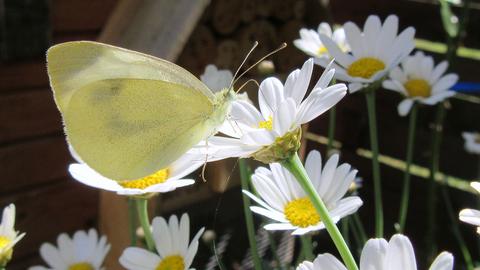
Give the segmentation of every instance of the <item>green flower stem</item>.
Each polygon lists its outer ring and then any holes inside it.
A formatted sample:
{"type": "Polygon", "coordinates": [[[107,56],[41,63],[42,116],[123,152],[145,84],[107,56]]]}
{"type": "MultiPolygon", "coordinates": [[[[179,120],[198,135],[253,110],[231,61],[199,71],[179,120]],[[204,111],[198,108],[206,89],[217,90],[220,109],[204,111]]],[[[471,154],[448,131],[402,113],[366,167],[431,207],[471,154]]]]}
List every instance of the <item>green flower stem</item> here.
{"type": "Polygon", "coordinates": [[[413,155],[414,150],[417,115],[418,107],[415,102],[412,106],[410,113],[409,122],[408,136],[407,143],[406,166],[404,174],[404,178],[400,209],[398,221],[399,225],[398,232],[403,233],[404,232],[407,215],[409,203],[410,187],[411,176],[410,171],[413,155]]]}
{"type": "Polygon", "coordinates": [[[384,227],[381,183],[379,160],[378,161],[379,154],[377,132],[376,112],[375,97],[375,93],[374,89],[367,89],[366,94],[367,109],[368,113],[369,126],[370,140],[372,155],[372,165],[373,177],[375,204],[375,231],[376,237],[381,238],[383,237],[383,227],[384,227]]]}
{"type": "Polygon", "coordinates": [[[327,156],[331,155],[330,154],[331,149],[332,151],[334,139],[336,126],[336,112],[335,107],[332,107],[329,111],[328,133],[327,153],[327,156]]]}
{"type": "Polygon", "coordinates": [[[435,181],[435,176],[439,169],[439,149],[441,142],[442,128],[443,122],[445,115],[445,108],[443,103],[440,103],[437,107],[432,134],[431,145],[431,157],[430,164],[429,185],[427,193],[427,222],[429,230],[426,233],[427,255],[431,258],[435,258],[437,251],[436,241],[435,239],[437,223],[436,221],[437,189],[437,184],[435,181]]]}
{"type": "Polygon", "coordinates": [[[350,238],[349,229],[350,217],[346,216],[348,217],[345,217],[340,221],[341,225],[341,231],[342,235],[344,238],[347,245],[348,246],[350,246],[350,238]]]}
{"type": "Polygon", "coordinates": [[[136,201],[138,215],[140,223],[143,229],[147,247],[150,251],[154,250],[155,246],[151,229],[150,222],[148,215],[148,199],[144,198],[137,198],[136,201]]]}
{"type": "MultiPolygon", "coordinates": [[[[247,228],[248,237],[250,248],[251,255],[253,260],[255,270],[261,270],[262,268],[261,261],[259,257],[258,252],[257,243],[255,237],[255,231],[252,214],[250,210],[250,200],[247,195],[243,194],[243,204],[245,220],[247,228]]],[[[250,174],[245,159],[239,159],[239,165],[241,182],[241,186],[243,190],[249,190],[250,174]]]]}
{"type": "Polygon", "coordinates": [[[274,261],[276,262],[277,266],[278,269],[283,270],[284,268],[281,259],[278,255],[278,251],[277,253],[278,248],[275,240],[272,234],[273,233],[271,233],[267,231],[267,233],[269,240],[269,244],[270,250],[273,256],[274,261]]]}
{"type": "Polygon", "coordinates": [[[133,198],[129,197],[128,198],[128,211],[129,227],[129,231],[131,243],[131,246],[136,246],[137,242],[136,225],[136,213],[135,202],[133,198]]]}
{"type": "Polygon", "coordinates": [[[442,185],[441,189],[443,197],[447,210],[448,215],[450,219],[453,233],[459,245],[466,264],[468,270],[473,270],[474,266],[471,255],[461,234],[460,229],[458,223],[458,214],[453,209],[450,196],[448,192],[448,186],[442,185]]]}
{"type": "Polygon", "coordinates": [[[361,248],[363,248],[363,246],[367,241],[368,239],[362,222],[357,212],[352,215],[353,222],[356,228],[357,228],[358,234],[362,242],[361,248]]]}
{"type": "Polygon", "coordinates": [[[313,250],[312,239],[310,235],[303,235],[299,238],[301,239],[302,248],[304,251],[305,259],[311,261],[315,258],[314,255],[313,250]]]}
{"type": "Polygon", "coordinates": [[[300,160],[297,153],[294,154],[282,162],[282,165],[292,173],[311,201],[314,206],[338,250],[348,270],[358,270],[356,263],[338,228],[331,218],[329,214],[328,210],[312,184],[307,173],[300,160]]]}

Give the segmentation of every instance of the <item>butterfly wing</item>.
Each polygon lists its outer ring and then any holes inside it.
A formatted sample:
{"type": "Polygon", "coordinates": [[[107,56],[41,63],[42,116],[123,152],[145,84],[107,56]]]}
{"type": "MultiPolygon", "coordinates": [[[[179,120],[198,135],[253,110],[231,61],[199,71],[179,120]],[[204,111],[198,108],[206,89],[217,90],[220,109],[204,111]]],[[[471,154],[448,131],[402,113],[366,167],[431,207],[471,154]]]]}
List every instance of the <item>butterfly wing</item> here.
{"type": "Polygon", "coordinates": [[[207,87],[187,71],[169,62],[134,52],[103,44],[88,42],[76,42],[51,48],[48,53],[48,70],[57,105],[62,113],[68,140],[84,162],[106,177],[117,180],[128,180],[143,177],[167,166],[203,138],[211,133],[213,129],[208,120],[213,112],[213,95],[207,87]]]}

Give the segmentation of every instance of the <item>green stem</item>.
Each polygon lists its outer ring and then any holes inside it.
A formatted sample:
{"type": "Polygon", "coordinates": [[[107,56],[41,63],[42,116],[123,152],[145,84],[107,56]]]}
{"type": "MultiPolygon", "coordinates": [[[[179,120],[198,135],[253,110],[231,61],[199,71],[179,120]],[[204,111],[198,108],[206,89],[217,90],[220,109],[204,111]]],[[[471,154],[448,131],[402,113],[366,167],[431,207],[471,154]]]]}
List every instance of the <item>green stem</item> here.
{"type": "Polygon", "coordinates": [[[283,270],[284,268],[281,260],[279,256],[277,251],[278,249],[276,242],[272,234],[273,233],[271,233],[267,231],[269,242],[270,250],[273,256],[274,261],[277,263],[277,268],[283,270]]]}
{"type": "Polygon", "coordinates": [[[416,103],[414,103],[411,109],[410,114],[407,144],[406,165],[404,176],[403,188],[402,192],[401,203],[398,221],[399,225],[398,232],[402,233],[404,232],[407,215],[409,203],[410,185],[411,178],[410,169],[412,161],[414,149],[415,139],[415,133],[418,107],[416,103]]]}
{"type": "Polygon", "coordinates": [[[329,111],[328,133],[327,153],[327,156],[329,156],[331,151],[333,147],[333,145],[335,133],[336,116],[336,112],[335,107],[332,107],[329,111]]]}
{"type": "Polygon", "coordinates": [[[147,247],[150,251],[154,251],[155,245],[150,225],[150,221],[148,215],[148,199],[144,198],[137,198],[136,201],[138,215],[140,223],[143,229],[144,234],[147,247]]]}
{"type": "Polygon", "coordinates": [[[343,238],[344,236],[345,241],[347,244],[347,246],[350,246],[350,238],[349,229],[350,217],[345,217],[340,221],[341,223],[341,231],[343,238]]]}
{"type": "Polygon", "coordinates": [[[359,270],[354,259],[339,230],[331,218],[327,208],[315,189],[310,179],[297,154],[296,153],[282,162],[282,166],[289,170],[296,178],[298,182],[309,198],[317,211],[328,232],[339,252],[348,270],[359,270]]]}
{"type": "Polygon", "coordinates": [[[135,202],[133,198],[129,197],[128,200],[128,207],[129,231],[131,243],[131,246],[136,246],[137,241],[136,226],[136,213],[135,202]]]}
{"type": "Polygon", "coordinates": [[[436,221],[437,189],[437,184],[435,181],[435,175],[437,174],[439,166],[439,149],[441,142],[442,126],[445,115],[445,111],[444,104],[440,103],[437,107],[434,123],[432,135],[431,154],[430,166],[429,185],[427,193],[427,208],[428,218],[427,216],[428,226],[429,229],[426,233],[427,255],[428,253],[429,258],[433,258],[437,252],[436,241],[435,239],[437,223],[436,221]]]}
{"type": "MultiPolygon", "coordinates": [[[[255,231],[252,213],[251,214],[250,207],[250,200],[247,195],[243,194],[243,204],[245,220],[247,228],[248,239],[250,246],[250,250],[254,265],[254,270],[261,270],[262,268],[261,261],[258,255],[258,251],[257,244],[255,237],[255,231]]],[[[245,159],[239,159],[239,165],[241,182],[241,186],[243,190],[249,190],[249,186],[250,176],[245,159]]]]}
{"type": "Polygon", "coordinates": [[[458,216],[453,209],[449,193],[448,192],[448,186],[442,185],[441,189],[443,197],[447,210],[448,215],[450,219],[452,227],[452,230],[457,241],[459,245],[466,264],[468,270],[473,270],[474,268],[471,255],[469,251],[461,234],[458,224],[458,216]]]}
{"type": "Polygon", "coordinates": [[[311,236],[307,235],[303,235],[299,238],[301,239],[302,247],[304,251],[305,259],[311,261],[316,257],[314,257],[312,241],[311,236]]]}
{"type": "Polygon", "coordinates": [[[367,242],[368,239],[362,222],[357,212],[352,215],[354,223],[354,224],[358,231],[359,236],[362,242],[361,248],[362,247],[363,249],[363,245],[367,242]]]}
{"type": "Polygon", "coordinates": [[[381,187],[380,168],[378,159],[379,155],[377,132],[376,112],[375,97],[375,93],[374,89],[367,89],[366,94],[367,109],[368,113],[369,126],[370,140],[372,155],[372,164],[373,178],[375,202],[375,231],[376,237],[383,238],[383,229],[384,225],[383,216],[382,194],[381,187]]]}

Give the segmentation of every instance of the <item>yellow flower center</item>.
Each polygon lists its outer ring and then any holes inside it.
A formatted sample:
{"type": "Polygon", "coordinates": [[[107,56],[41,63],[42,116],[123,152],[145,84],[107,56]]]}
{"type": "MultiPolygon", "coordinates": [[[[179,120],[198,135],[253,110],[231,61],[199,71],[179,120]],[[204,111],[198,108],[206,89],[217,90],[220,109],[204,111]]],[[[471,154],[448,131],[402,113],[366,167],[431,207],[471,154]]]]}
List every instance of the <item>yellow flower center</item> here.
{"type": "Polygon", "coordinates": [[[327,53],[328,51],[326,47],[324,46],[320,46],[317,51],[317,54],[320,56],[327,53]]]}
{"type": "Polygon", "coordinates": [[[69,266],[68,269],[69,270],[92,270],[96,269],[92,266],[92,264],[85,262],[79,262],[81,263],[76,263],[69,266]]]}
{"type": "Polygon", "coordinates": [[[429,97],[431,92],[431,88],[428,82],[422,79],[412,79],[407,81],[404,85],[410,97],[429,97]]]}
{"type": "Polygon", "coordinates": [[[176,255],[173,255],[165,257],[155,269],[156,270],[184,270],[185,266],[184,261],[182,256],[176,255]]]}
{"type": "Polygon", "coordinates": [[[262,121],[259,122],[258,127],[261,128],[271,131],[273,128],[273,120],[272,116],[269,116],[268,120],[262,121]]]}
{"type": "Polygon", "coordinates": [[[366,58],[361,58],[355,61],[348,67],[347,72],[350,76],[355,77],[359,77],[363,78],[368,79],[373,76],[373,75],[379,71],[384,69],[385,68],[385,64],[381,61],[375,58],[369,57],[364,57],[366,58]]]}
{"type": "Polygon", "coordinates": [[[158,171],[155,173],[140,179],[132,180],[126,180],[117,182],[121,185],[121,186],[125,188],[140,189],[144,189],[150,186],[157,184],[164,183],[168,178],[170,174],[169,169],[170,168],[166,168],[158,171]]]}
{"type": "Polygon", "coordinates": [[[8,238],[4,236],[0,236],[0,250],[4,248],[12,242],[13,241],[8,238]]]}
{"type": "Polygon", "coordinates": [[[291,224],[299,227],[304,228],[309,226],[318,224],[320,221],[320,217],[314,207],[310,200],[306,197],[302,198],[291,201],[285,205],[284,209],[284,213],[286,218],[291,224]]]}

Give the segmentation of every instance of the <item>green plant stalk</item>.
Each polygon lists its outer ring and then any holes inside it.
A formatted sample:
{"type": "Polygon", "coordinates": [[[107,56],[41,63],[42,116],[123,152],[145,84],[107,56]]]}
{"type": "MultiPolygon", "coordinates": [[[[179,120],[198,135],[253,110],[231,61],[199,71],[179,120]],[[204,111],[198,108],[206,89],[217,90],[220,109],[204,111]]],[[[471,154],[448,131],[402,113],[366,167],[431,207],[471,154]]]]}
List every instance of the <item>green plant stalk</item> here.
{"type": "Polygon", "coordinates": [[[462,236],[459,228],[457,218],[458,220],[458,216],[453,209],[450,196],[448,192],[448,187],[444,185],[441,188],[443,197],[447,210],[448,215],[450,219],[453,233],[456,239],[459,244],[461,252],[464,258],[468,270],[473,270],[474,266],[471,255],[462,236]]]}
{"type": "Polygon", "coordinates": [[[129,227],[130,241],[131,241],[130,245],[132,246],[136,246],[137,242],[136,225],[136,216],[135,199],[130,197],[128,197],[128,217],[129,221],[128,225],[129,227]]]}
{"type": "Polygon", "coordinates": [[[296,177],[297,181],[303,189],[311,201],[318,213],[328,232],[339,252],[348,270],[358,270],[358,267],[348,247],[335,223],[333,221],[330,216],[327,208],[315,189],[315,188],[310,180],[308,175],[300,160],[297,153],[296,153],[280,163],[296,177]]]}
{"type": "Polygon", "coordinates": [[[347,246],[350,246],[350,238],[349,229],[350,217],[346,216],[348,217],[345,217],[340,221],[341,225],[341,231],[343,238],[344,236],[345,241],[347,244],[347,246]]]}
{"type": "Polygon", "coordinates": [[[277,263],[277,268],[281,270],[285,269],[284,268],[281,260],[279,256],[278,255],[277,249],[278,249],[277,245],[273,236],[272,233],[271,233],[267,231],[267,233],[269,240],[269,244],[270,250],[273,256],[274,261],[277,263]]]}
{"type": "Polygon", "coordinates": [[[429,258],[433,258],[437,252],[435,237],[436,231],[436,214],[437,192],[437,184],[435,181],[435,176],[438,171],[439,163],[439,149],[441,142],[441,135],[443,127],[442,126],[445,115],[445,111],[444,104],[440,103],[437,107],[434,123],[432,135],[431,153],[430,168],[429,181],[429,185],[427,193],[427,209],[428,217],[427,215],[428,227],[429,229],[426,233],[427,254],[429,258]]]}
{"type": "Polygon", "coordinates": [[[305,259],[311,261],[315,258],[314,255],[313,250],[312,239],[310,235],[302,235],[300,238],[302,246],[302,248],[304,251],[305,259]]]}
{"type": "Polygon", "coordinates": [[[148,215],[148,199],[144,198],[137,198],[136,201],[138,215],[140,223],[144,232],[145,239],[147,246],[147,247],[150,251],[154,251],[155,245],[150,225],[150,221],[148,215]]]}
{"type": "Polygon", "coordinates": [[[329,156],[332,149],[335,135],[336,123],[336,111],[335,107],[332,107],[329,111],[328,133],[327,153],[327,156],[329,156]]]}
{"type": "Polygon", "coordinates": [[[369,125],[370,140],[372,155],[372,167],[373,177],[375,204],[375,233],[376,237],[381,238],[383,237],[383,229],[384,225],[382,196],[381,183],[380,168],[378,159],[379,155],[377,132],[376,110],[375,99],[375,93],[374,89],[367,89],[366,94],[365,92],[366,98],[368,115],[369,125]]]}
{"type": "Polygon", "coordinates": [[[399,225],[398,232],[402,233],[404,232],[407,215],[408,211],[410,190],[410,186],[411,178],[410,169],[413,157],[414,148],[415,142],[415,137],[418,107],[415,101],[410,112],[408,134],[407,145],[406,162],[406,166],[404,174],[403,190],[402,191],[401,202],[398,221],[399,225]]]}
{"type": "Polygon", "coordinates": [[[362,222],[358,214],[359,213],[355,213],[351,215],[353,216],[352,217],[354,225],[357,229],[359,237],[362,242],[362,246],[361,246],[363,249],[363,244],[365,244],[366,243],[368,239],[362,222]]]}
{"type": "MultiPolygon", "coordinates": [[[[247,195],[243,194],[242,195],[245,220],[247,228],[247,231],[250,248],[255,270],[261,270],[262,266],[261,261],[258,255],[258,251],[257,244],[255,237],[255,231],[252,213],[251,214],[250,207],[250,200],[247,195]]],[[[248,168],[245,159],[239,159],[239,164],[241,183],[242,190],[249,190],[249,186],[250,176],[248,168]]]]}

